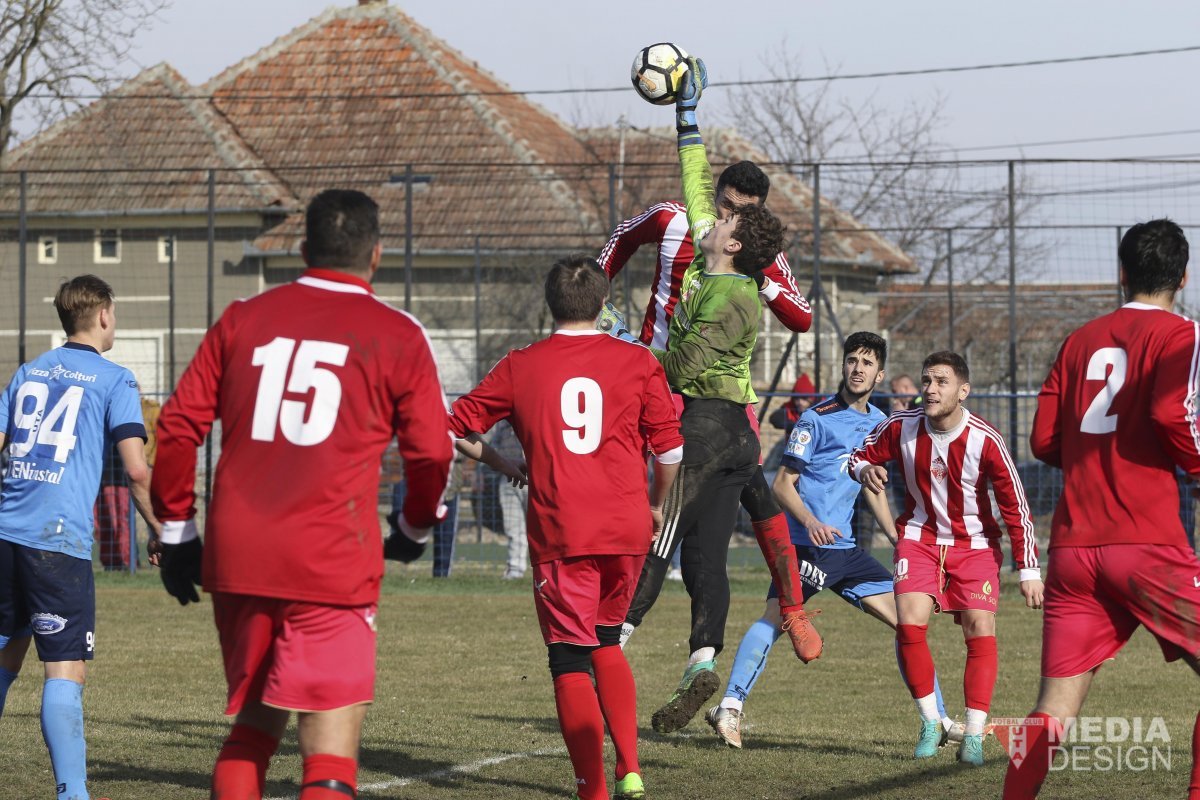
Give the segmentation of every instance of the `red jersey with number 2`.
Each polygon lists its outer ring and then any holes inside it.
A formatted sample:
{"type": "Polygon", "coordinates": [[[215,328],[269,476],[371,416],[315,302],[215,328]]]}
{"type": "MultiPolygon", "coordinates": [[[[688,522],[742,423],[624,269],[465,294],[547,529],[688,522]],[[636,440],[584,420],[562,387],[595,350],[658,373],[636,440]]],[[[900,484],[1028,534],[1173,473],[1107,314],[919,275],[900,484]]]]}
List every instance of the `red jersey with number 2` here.
{"type": "Polygon", "coordinates": [[[447,408],[426,332],[415,318],[374,298],[368,283],[338,271],[310,269],[298,280],[229,306],[207,335],[158,420],[158,452],[151,486],[155,512],[162,520],[183,520],[194,516],[196,451],[216,418],[221,420],[220,454],[206,524],[203,576],[204,589],[337,605],[367,605],[377,600],[384,565],[377,502],[382,454],[395,436],[404,461],[408,489],[402,513],[415,528],[433,526],[446,486],[454,448],[447,432],[447,408]]]}
{"type": "Polygon", "coordinates": [[[472,432],[485,433],[500,420],[508,417],[525,453],[529,474],[528,541],[532,563],[585,555],[644,555],[648,550],[652,533],[644,443],[659,456],[684,444],[663,368],[647,348],[594,331],[561,331],[504,357],[473,391],[452,403],[451,430],[461,438],[472,432]]]}
{"type": "Polygon", "coordinates": [[[1175,466],[1193,476],[1200,476],[1200,435],[1196,423],[1196,399],[1200,366],[1200,326],[1190,319],[1146,304],[1132,303],[1087,324],[1067,337],[1040,393],[1030,444],[1035,457],[1064,470],[1064,489],[1053,519],[1050,547],[1091,546],[1126,543],[1188,546],[1180,520],[1175,466]]]}

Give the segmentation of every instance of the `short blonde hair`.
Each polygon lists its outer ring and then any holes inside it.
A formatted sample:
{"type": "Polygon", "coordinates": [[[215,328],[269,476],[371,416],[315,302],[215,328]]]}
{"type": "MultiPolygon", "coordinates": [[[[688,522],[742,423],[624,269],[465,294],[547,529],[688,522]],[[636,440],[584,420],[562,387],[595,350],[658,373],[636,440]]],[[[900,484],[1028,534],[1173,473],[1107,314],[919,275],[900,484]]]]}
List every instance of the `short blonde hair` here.
{"type": "Polygon", "coordinates": [[[70,336],[90,327],[96,314],[100,309],[112,305],[114,298],[113,290],[109,284],[95,275],[88,274],[75,277],[61,284],[54,299],[54,304],[65,333],[70,336]]]}

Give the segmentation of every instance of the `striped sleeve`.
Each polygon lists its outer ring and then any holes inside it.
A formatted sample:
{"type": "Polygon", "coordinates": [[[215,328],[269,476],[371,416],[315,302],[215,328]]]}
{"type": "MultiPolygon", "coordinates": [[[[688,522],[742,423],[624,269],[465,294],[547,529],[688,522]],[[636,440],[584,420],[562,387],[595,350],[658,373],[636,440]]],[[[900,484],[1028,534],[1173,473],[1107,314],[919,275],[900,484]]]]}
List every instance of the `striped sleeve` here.
{"type": "Polygon", "coordinates": [[[1197,428],[1197,394],[1200,390],[1200,325],[1187,319],[1184,324],[1174,326],[1166,338],[1165,345],[1154,366],[1154,385],[1151,403],[1151,416],[1163,447],[1178,466],[1189,475],[1200,476],[1200,432],[1197,428]]]}
{"type": "Polygon", "coordinates": [[[599,264],[611,281],[641,246],[649,244],[657,245],[662,241],[667,226],[676,213],[684,212],[684,208],[676,203],[667,202],[653,205],[640,214],[624,221],[618,225],[603,248],[598,259],[599,264]]]}
{"type": "Polygon", "coordinates": [[[764,280],[760,293],[768,306],[779,321],[789,330],[799,333],[807,332],[811,326],[812,314],[810,306],[804,295],[800,292],[785,255],[781,251],[774,262],[763,269],[764,280]]]}
{"type": "Polygon", "coordinates": [[[899,450],[898,446],[904,414],[895,414],[877,425],[867,436],[860,447],[854,450],[850,458],[848,472],[853,479],[858,481],[864,468],[871,465],[882,465],[899,458],[899,450]]]}
{"type": "Polygon", "coordinates": [[[1021,571],[1021,581],[1040,578],[1035,530],[1026,495],[1013,459],[1002,437],[997,431],[974,417],[970,424],[984,433],[986,442],[981,465],[990,481],[998,503],[1000,512],[1010,537],[1014,561],[1021,571]]]}

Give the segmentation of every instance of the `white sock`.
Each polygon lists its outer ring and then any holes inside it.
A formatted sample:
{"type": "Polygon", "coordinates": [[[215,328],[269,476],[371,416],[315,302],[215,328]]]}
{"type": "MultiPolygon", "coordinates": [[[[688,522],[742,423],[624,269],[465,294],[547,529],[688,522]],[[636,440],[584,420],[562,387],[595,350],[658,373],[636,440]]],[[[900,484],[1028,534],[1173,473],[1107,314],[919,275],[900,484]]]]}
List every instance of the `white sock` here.
{"type": "Polygon", "coordinates": [[[941,721],[943,726],[944,730],[948,732],[952,729],[954,725],[954,721],[948,716],[944,716],[941,721]]]}
{"type": "Polygon", "coordinates": [[[688,663],[689,667],[699,663],[714,660],[716,654],[715,647],[702,647],[693,652],[690,657],[688,663]]]}
{"type": "Polygon", "coordinates": [[[932,693],[928,695],[915,700],[921,718],[925,721],[941,721],[941,716],[938,711],[937,705],[936,694],[932,693]]]}
{"type": "Polygon", "coordinates": [[[738,712],[742,711],[744,705],[743,701],[735,697],[729,697],[727,696],[722,699],[720,703],[720,707],[734,710],[738,712]]]}
{"type": "Polygon", "coordinates": [[[988,712],[969,708],[966,708],[966,712],[965,735],[981,735],[983,734],[988,712]]]}
{"type": "Polygon", "coordinates": [[[630,623],[626,622],[622,624],[619,641],[619,646],[623,649],[626,644],[636,629],[636,627],[630,623]]]}

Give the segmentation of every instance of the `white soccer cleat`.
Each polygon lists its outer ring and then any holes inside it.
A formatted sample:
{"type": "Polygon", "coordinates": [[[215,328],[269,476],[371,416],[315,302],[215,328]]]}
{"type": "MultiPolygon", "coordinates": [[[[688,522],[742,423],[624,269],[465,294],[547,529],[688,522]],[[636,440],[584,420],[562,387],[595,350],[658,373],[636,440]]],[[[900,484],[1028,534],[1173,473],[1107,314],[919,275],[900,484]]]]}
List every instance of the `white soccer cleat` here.
{"type": "Polygon", "coordinates": [[[738,710],[717,706],[710,709],[705,715],[705,719],[724,743],[731,747],[742,749],[741,723],[744,719],[744,714],[738,710]]]}

